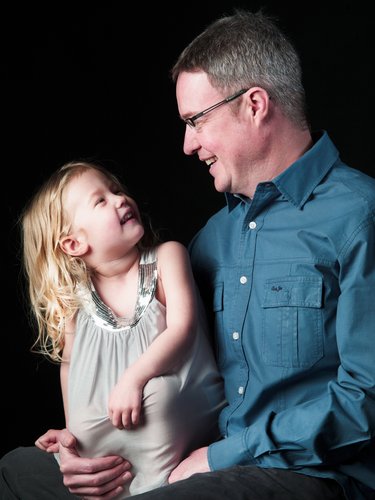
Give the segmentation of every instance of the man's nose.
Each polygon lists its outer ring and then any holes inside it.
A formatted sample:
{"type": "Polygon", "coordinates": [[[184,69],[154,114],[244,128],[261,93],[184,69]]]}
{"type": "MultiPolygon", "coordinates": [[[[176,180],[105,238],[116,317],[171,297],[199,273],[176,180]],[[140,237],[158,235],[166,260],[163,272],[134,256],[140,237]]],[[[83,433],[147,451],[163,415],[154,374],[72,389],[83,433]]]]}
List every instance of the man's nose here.
{"type": "Polygon", "coordinates": [[[186,127],[183,146],[183,150],[186,155],[192,155],[196,153],[199,149],[200,148],[200,144],[198,140],[196,131],[187,125],[186,126],[186,127]]]}

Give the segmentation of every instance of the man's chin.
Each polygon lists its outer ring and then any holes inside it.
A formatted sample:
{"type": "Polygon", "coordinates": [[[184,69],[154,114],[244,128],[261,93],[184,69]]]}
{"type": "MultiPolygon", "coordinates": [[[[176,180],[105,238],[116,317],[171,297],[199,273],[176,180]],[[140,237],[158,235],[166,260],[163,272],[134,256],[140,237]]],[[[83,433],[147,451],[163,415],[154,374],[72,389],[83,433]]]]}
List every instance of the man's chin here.
{"type": "Polygon", "coordinates": [[[228,189],[225,188],[224,185],[219,182],[215,179],[214,180],[214,185],[217,192],[223,193],[228,192],[228,189]]]}

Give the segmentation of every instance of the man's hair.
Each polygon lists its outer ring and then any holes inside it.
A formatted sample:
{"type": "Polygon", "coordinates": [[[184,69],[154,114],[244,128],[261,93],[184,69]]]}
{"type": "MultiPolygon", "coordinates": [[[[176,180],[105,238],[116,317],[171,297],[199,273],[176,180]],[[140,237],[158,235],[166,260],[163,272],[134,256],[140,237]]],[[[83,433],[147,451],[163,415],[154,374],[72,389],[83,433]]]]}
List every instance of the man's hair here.
{"type": "Polygon", "coordinates": [[[260,11],[255,13],[237,9],[233,15],[222,17],[212,23],[183,50],[171,70],[172,80],[176,81],[180,72],[188,72],[205,71],[212,86],[229,95],[243,88],[258,86],[266,90],[273,101],[281,107],[283,114],[299,126],[303,127],[307,126],[305,103],[305,93],[302,83],[302,73],[299,55],[291,42],[277,25],[274,19],[260,11]]]}

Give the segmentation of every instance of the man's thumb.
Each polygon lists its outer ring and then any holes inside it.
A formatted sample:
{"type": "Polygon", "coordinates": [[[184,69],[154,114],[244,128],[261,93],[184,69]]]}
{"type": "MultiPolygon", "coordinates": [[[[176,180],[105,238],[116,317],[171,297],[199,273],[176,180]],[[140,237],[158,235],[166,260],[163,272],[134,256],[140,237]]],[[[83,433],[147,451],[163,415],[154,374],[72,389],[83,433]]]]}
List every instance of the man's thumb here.
{"type": "Polygon", "coordinates": [[[60,443],[63,447],[73,449],[75,449],[77,444],[76,439],[67,429],[63,429],[60,436],[60,443]]]}

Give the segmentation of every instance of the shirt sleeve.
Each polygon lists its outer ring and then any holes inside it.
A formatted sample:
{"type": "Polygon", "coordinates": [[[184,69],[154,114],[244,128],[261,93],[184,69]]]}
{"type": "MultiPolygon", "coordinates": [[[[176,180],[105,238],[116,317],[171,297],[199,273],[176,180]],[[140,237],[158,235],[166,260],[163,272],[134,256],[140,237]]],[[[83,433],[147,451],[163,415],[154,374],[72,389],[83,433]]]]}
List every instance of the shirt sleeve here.
{"type": "Polygon", "coordinates": [[[208,451],[209,464],[212,470],[220,469],[240,464],[255,464],[266,467],[278,467],[295,469],[323,464],[327,466],[341,464],[347,460],[353,461],[369,444],[375,433],[375,251],[375,232],[374,215],[365,219],[349,237],[339,253],[339,287],[336,317],[336,337],[340,360],[340,364],[337,369],[337,376],[328,383],[321,397],[307,401],[278,413],[270,412],[243,430],[211,445],[208,451]]]}

